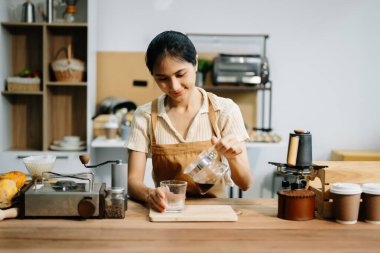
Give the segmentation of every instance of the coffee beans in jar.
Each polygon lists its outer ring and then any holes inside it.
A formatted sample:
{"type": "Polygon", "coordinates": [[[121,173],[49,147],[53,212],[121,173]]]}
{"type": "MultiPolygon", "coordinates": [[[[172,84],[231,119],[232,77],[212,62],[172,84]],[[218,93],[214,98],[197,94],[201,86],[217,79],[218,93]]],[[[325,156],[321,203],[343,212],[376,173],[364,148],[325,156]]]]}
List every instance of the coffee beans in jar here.
{"type": "Polygon", "coordinates": [[[124,192],[124,188],[120,187],[111,187],[106,189],[105,207],[106,217],[107,218],[116,218],[123,219],[125,216],[125,203],[124,192]]]}

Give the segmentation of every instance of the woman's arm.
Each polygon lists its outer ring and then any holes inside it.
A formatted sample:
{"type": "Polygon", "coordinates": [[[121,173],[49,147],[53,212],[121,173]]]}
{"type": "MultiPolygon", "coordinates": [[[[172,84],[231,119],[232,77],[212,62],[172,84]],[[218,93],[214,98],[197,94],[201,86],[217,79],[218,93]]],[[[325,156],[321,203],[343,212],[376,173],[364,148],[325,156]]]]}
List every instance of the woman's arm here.
{"type": "Polygon", "coordinates": [[[145,203],[151,208],[161,212],[166,209],[166,205],[164,201],[165,195],[161,188],[152,189],[147,187],[144,183],[144,178],[147,158],[146,153],[131,150],[129,151],[128,166],[128,192],[132,199],[145,203]]]}
{"type": "Polygon", "coordinates": [[[212,142],[215,146],[216,150],[227,158],[231,171],[231,175],[232,179],[240,189],[244,190],[248,190],[253,181],[253,177],[252,173],[250,169],[247,155],[247,151],[245,143],[237,140],[233,135],[229,135],[218,139],[212,136],[212,142]]]}

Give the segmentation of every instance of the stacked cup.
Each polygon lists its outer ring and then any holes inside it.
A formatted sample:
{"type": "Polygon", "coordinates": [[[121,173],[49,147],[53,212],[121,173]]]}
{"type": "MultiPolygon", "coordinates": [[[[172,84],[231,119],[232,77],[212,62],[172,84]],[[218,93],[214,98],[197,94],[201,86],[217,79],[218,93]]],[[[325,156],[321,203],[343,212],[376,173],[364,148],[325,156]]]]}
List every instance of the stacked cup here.
{"type": "Polygon", "coordinates": [[[362,195],[362,206],[363,210],[362,211],[364,218],[365,222],[376,224],[380,224],[380,183],[366,183],[362,185],[363,194],[362,195]]]}
{"type": "Polygon", "coordinates": [[[359,184],[351,183],[335,183],[331,185],[330,190],[333,200],[333,210],[335,218],[338,223],[345,224],[356,224],[359,216],[359,208],[363,215],[363,219],[367,222],[375,224],[380,224],[380,183],[366,183],[362,185],[362,188],[359,184]],[[360,201],[362,198],[362,205],[360,205],[360,201]]]}
{"type": "Polygon", "coordinates": [[[359,213],[360,202],[362,190],[360,185],[352,183],[333,183],[330,188],[330,192],[332,193],[333,203],[333,210],[335,218],[338,223],[345,224],[356,224],[358,219],[359,213]]]}
{"type": "Polygon", "coordinates": [[[117,138],[117,134],[118,128],[119,127],[117,122],[113,121],[108,121],[108,122],[104,124],[106,139],[111,140],[112,140],[117,138]]]}

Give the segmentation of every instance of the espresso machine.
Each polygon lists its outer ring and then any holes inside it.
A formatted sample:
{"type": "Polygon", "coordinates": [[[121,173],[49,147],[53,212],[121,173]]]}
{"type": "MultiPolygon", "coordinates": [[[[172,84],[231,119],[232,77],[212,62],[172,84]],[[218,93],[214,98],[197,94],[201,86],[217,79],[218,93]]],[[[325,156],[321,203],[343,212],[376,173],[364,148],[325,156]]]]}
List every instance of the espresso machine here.
{"type": "Polygon", "coordinates": [[[287,163],[268,162],[277,167],[277,174],[284,176],[284,180],[282,182],[282,189],[277,192],[278,196],[278,217],[283,219],[300,221],[303,220],[310,220],[314,218],[315,200],[315,193],[307,189],[307,178],[314,178],[318,170],[328,166],[316,165],[312,163],[312,140],[310,132],[302,130],[294,130],[294,133],[290,133],[287,158],[287,163]]]}

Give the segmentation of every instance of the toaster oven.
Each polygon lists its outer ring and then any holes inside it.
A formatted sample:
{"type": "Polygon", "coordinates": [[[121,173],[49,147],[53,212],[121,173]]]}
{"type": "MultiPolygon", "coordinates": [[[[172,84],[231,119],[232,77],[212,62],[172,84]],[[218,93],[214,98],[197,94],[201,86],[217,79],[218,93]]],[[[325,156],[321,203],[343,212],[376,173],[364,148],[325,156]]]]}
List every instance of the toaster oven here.
{"type": "Polygon", "coordinates": [[[252,85],[265,84],[269,79],[269,68],[268,63],[266,58],[259,55],[233,55],[221,54],[214,59],[213,73],[213,84],[234,84],[238,85],[243,84],[252,85]]]}

